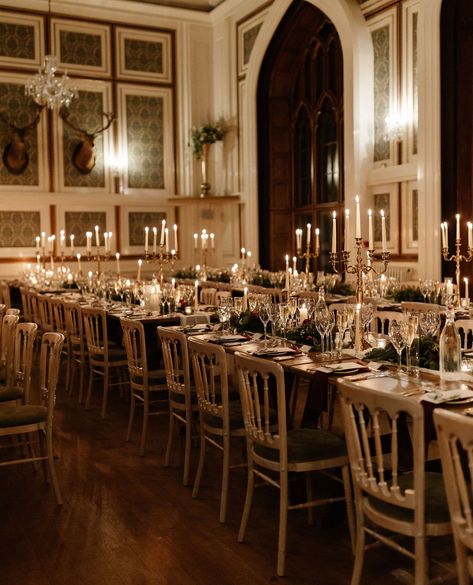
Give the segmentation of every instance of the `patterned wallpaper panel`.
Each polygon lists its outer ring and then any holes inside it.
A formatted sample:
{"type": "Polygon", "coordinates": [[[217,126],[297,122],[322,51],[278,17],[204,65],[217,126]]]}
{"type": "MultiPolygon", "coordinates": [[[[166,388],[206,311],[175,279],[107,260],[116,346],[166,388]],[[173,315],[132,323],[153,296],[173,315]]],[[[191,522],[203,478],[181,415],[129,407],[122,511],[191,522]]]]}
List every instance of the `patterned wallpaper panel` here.
{"type": "MultiPolygon", "coordinates": [[[[63,152],[64,160],[64,185],[70,187],[105,187],[103,137],[99,134],[95,140],[96,165],[88,175],[83,175],[73,166],[72,159],[74,150],[81,139],[76,131],[64,124],[64,148],[63,152]]],[[[78,98],[73,100],[69,109],[70,111],[69,120],[76,126],[91,132],[104,125],[104,120],[102,113],[104,108],[102,92],[98,92],[79,90],[78,98]]]]}
{"type": "Polygon", "coordinates": [[[0,211],[0,248],[7,247],[31,247],[35,246],[35,237],[41,232],[40,211],[0,211]]]}
{"type": "Polygon", "coordinates": [[[261,22],[256,25],[252,28],[247,31],[243,34],[243,63],[244,65],[248,64],[252,50],[254,46],[257,37],[263,23],[261,22]]]}
{"type": "Polygon", "coordinates": [[[139,212],[129,212],[128,215],[129,237],[129,246],[140,246],[144,247],[145,239],[145,234],[144,229],[147,225],[150,229],[149,240],[149,245],[152,246],[153,240],[152,227],[158,227],[158,245],[161,231],[161,223],[163,219],[166,219],[166,212],[161,212],[141,211],[139,212]]]}
{"type": "Polygon", "coordinates": [[[418,190],[414,189],[412,192],[412,196],[411,203],[412,207],[411,211],[412,223],[412,240],[417,243],[419,239],[418,226],[418,190]]]}
{"type": "Polygon", "coordinates": [[[95,242],[95,233],[94,229],[97,224],[99,226],[101,235],[107,229],[106,222],[106,212],[76,211],[65,211],[65,229],[67,239],[73,233],[75,237],[74,241],[76,246],[86,246],[86,232],[90,231],[94,234],[92,240],[93,245],[95,242]]]}
{"type": "MultiPolygon", "coordinates": [[[[412,36],[413,52],[412,57],[413,61],[412,65],[413,85],[413,98],[414,111],[418,112],[418,14],[416,11],[412,16],[412,36]]],[[[413,140],[413,154],[417,154],[418,150],[418,127],[417,116],[414,117],[413,140]]]]}
{"type": "Polygon", "coordinates": [[[155,96],[133,95],[126,95],[126,125],[128,156],[128,188],[165,189],[164,173],[164,117],[163,98],[155,96]]]}
{"type": "Polygon", "coordinates": [[[125,69],[132,71],[155,73],[163,73],[163,46],[161,42],[153,42],[136,39],[128,38],[124,40],[125,54],[125,69]]]}
{"type": "Polygon", "coordinates": [[[35,31],[33,26],[19,24],[0,22],[0,55],[6,57],[31,60],[35,58],[35,31]]]}
{"type": "Polygon", "coordinates": [[[102,40],[99,35],[83,33],[74,31],[60,30],[60,58],[63,63],[77,64],[82,65],[98,67],[102,67],[102,55],[101,46],[102,40]]]}
{"type": "Polygon", "coordinates": [[[385,118],[390,114],[390,64],[389,57],[390,53],[389,38],[389,26],[386,25],[372,32],[372,39],[374,51],[374,96],[375,118],[375,135],[374,162],[386,160],[390,158],[390,143],[385,137],[385,118]]]}
{"type": "Polygon", "coordinates": [[[374,194],[374,235],[375,241],[382,241],[382,232],[380,212],[383,209],[385,214],[386,220],[386,237],[389,243],[391,239],[391,228],[390,205],[390,193],[385,193],[381,194],[374,194]]]}
{"type": "MultiPolygon", "coordinates": [[[[31,99],[25,96],[24,84],[8,83],[0,83],[0,100],[1,108],[15,125],[21,128],[27,125],[34,119],[36,112],[31,99]]],[[[5,185],[17,185],[34,186],[39,184],[38,155],[38,132],[36,128],[28,132],[26,142],[28,146],[27,150],[29,157],[29,164],[23,173],[19,175],[15,175],[8,172],[4,165],[0,163],[0,184],[5,185]]],[[[11,134],[8,125],[0,120],[0,154],[3,154],[5,148],[11,140],[11,134]]]]}

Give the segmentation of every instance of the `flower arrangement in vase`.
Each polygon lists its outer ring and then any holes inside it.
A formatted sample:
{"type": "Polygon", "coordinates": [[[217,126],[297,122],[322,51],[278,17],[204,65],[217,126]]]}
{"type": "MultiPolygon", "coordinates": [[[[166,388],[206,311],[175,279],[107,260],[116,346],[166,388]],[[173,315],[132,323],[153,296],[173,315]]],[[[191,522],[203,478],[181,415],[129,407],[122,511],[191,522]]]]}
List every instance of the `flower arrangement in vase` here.
{"type": "Polygon", "coordinates": [[[207,167],[208,161],[208,154],[210,145],[222,140],[227,130],[221,120],[214,124],[210,123],[192,129],[191,136],[191,142],[193,153],[200,162],[201,166],[202,181],[200,187],[200,196],[205,197],[210,191],[210,185],[208,182],[208,171],[207,167]]]}

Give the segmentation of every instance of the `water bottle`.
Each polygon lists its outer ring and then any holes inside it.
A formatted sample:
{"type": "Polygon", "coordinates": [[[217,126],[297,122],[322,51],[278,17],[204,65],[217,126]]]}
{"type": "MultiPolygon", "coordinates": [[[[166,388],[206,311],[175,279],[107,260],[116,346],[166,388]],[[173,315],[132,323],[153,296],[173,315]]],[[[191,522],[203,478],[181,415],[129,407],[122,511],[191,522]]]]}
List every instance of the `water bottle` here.
{"type": "Polygon", "coordinates": [[[440,336],[439,345],[439,362],[440,376],[442,380],[451,380],[456,378],[457,374],[460,370],[461,356],[461,340],[458,332],[454,324],[454,311],[453,306],[449,305],[447,309],[445,325],[440,336]]]}

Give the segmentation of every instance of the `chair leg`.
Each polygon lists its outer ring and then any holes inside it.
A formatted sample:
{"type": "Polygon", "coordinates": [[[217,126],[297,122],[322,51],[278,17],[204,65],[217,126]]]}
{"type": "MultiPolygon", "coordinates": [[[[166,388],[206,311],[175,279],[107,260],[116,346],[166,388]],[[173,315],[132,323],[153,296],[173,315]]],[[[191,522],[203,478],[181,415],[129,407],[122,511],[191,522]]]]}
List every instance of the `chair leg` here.
{"type": "Polygon", "coordinates": [[[355,554],[356,542],[356,530],[354,514],[353,498],[351,484],[349,467],[346,465],[342,467],[342,476],[344,489],[346,508],[349,532],[352,550],[353,554],[355,554]]]}
{"type": "Polygon", "coordinates": [[[48,428],[46,432],[46,439],[47,459],[49,475],[52,482],[57,504],[62,506],[62,498],[57,477],[54,463],[54,459],[52,439],[52,428],[48,428]]]}
{"type": "Polygon", "coordinates": [[[146,389],[144,391],[143,418],[143,423],[141,439],[140,450],[140,456],[144,456],[145,452],[145,446],[148,427],[149,419],[149,395],[146,389]]]}
{"type": "Polygon", "coordinates": [[[361,495],[355,499],[356,505],[356,528],[357,526],[356,542],[355,559],[351,581],[351,585],[359,585],[361,580],[361,576],[364,558],[365,548],[365,532],[363,528],[364,522],[364,517],[361,500],[361,495]]]}
{"type": "Polygon", "coordinates": [[[94,374],[94,373],[91,367],[89,373],[88,389],[85,406],[86,410],[89,410],[90,408],[91,399],[94,374]]]}
{"type": "Polygon", "coordinates": [[[82,404],[83,400],[83,395],[85,372],[86,367],[84,362],[81,359],[80,366],[80,372],[79,389],[79,393],[78,400],[79,404],[82,404]]]}
{"type": "Polygon", "coordinates": [[[185,486],[189,485],[190,464],[190,460],[192,435],[192,412],[186,413],[185,438],[185,447],[184,460],[183,481],[183,485],[185,486]]]}
{"type": "Polygon", "coordinates": [[[204,467],[206,450],[206,445],[205,434],[202,423],[201,421],[200,430],[200,448],[198,465],[192,493],[192,498],[197,498],[200,486],[200,484],[204,467]]]}
{"type": "Polygon", "coordinates": [[[469,585],[470,583],[469,570],[468,572],[467,560],[468,556],[465,548],[458,537],[453,533],[456,555],[456,563],[457,571],[458,585],[469,585]]]}
{"type": "Polygon", "coordinates": [[[169,416],[170,416],[169,423],[169,427],[167,444],[165,456],[165,462],[164,464],[166,467],[169,466],[171,454],[173,440],[174,428],[174,416],[172,411],[172,407],[170,405],[170,409],[169,416]]]}
{"type": "MultiPolygon", "coordinates": [[[[311,502],[313,500],[312,477],[309,471],[306,475],[306,486],[307,502],[311,502]]],[[[307,509],[308,517],[308,523],[311,527],[314,523],[314,507],[310,505],[307,509]]]]}
{"type": "Polygon", "coordinates": [[[135,412],[136,406],[136,399],[134,393],[132,389],[131,393],[130,410],[129,419],[126,437],[126,441],[128,442],[131,440],[131,436],[134,419],[135,412]]]}
{"type": "Polygon", "coordinates": [[[73,361],[71,357],[70,353],[67,355],[66,370],[65,393],[68,395],[72,395],[73,378],[72,373],[73,365],[73,361]]]}
{"type": "Polygon", "coordinates": [[[108,400],[109,378],[110,373],[109,368],[110,367],[105,367],[104,370],[104,374],[103,389],[102,410],[101,415],[102,419],[105,419],[106,415],[107,406],[108,400]]]}
{"type": "Polygon", "coordinates": [[[230,466],[230,436],[223,436],[223,459],[222,482],[219,519],[220,523],[225,523],[226,521],[227,502],[228,496],[229,474],[230,466]]]}
{"type": "Polygon", "coordinates": [[[428,581],[427,574],[428,569],[427,564],[427,560],[426,545],[425,536],[421,535],[416,537],[414,546],[415,550],[415,581],[416,585],[427,585],[428,581]]]}
{"type": "Polygon", "coordinates": [[[247,488],[245,502],[238,534],[238,542],[243,542],[244,540],[247,525],[251,508],[254,487],[254,483],[253,462],[249,453],[248,454],[248,471],[247,488]]]}
{"type": "Polygon", "coordinates": [[[279,521],[278,552],[277,571],[277,575],[281,577],[285,575],[285,562],[286,550],[287,528],[288,500],[288,476],[287,472],[280,472],[280,498],[279,521]]]}

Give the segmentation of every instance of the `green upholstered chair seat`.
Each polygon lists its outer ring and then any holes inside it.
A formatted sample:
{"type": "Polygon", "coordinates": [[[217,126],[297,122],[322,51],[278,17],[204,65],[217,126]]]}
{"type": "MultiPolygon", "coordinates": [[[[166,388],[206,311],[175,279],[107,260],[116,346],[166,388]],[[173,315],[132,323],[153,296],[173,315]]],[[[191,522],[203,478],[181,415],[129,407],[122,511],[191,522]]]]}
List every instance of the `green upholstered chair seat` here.
{"type": "MultiPolygon", "coordinates": [[[[183,404],[185,403],[185,399],[184,395],[176,392],[174,392],[170,391],[170,399],[174,402],[183,404]]],[[[198,402],[197,395],[194,388],[192,388],[191,391],[191,404],[196,406],[198,402]]]]}
{"type": "MultiPolygon", "coordinates": [[[[240,401],[230,401],[229,404],[229,410],[230,428],[231,430],[244,429],[244,424],[242,410],[240,401]]],[[[223,428],[223,421],[222,417],[213,414],[209,412],[202,412],[201,414],[202,418],[206,424],[215,428],[223,428]]]]}
{"type": "MultiPolygon", "coordinates": [[[[449,522],[450,518],[442,474],[434,472],[425,472],[425,519],[426,523],[440,523],[449,522]]],[[[383,501],[372,496],[368,496],[368,500],[371,507],[377,511],[394,519],[401,521],[410,522],[414,522],[414,514],[413,510],[400,507],[383,501]]],[[[398,480],[398,483],[402,491],[413,487],[414,474],[411,472],[401,475],[398,480]]]]}
{"type": "Polygon", "coordinates": [[[15,427],[17,426],[45,422],[47,417],[47,409],[41,406],[28,405],[24,406],[15,406],[0,408],[0,428],[15,427]]]}
{"type": "Polygon", "coordinates": [[[0,403],[15,400],[20,400],[23,396],[23,389],[20,387],[0,387],[0,403]]]}
{"type": "MultiPolygon", "coordinates": [[[[120,361],[127,361],[127,357],[125,349],[121,348],[117,348],[115,345],[114,349],[110,348],[108,352],[109,362],[120,361]]],[[[104,358],[103,354],[96,354],[92,353],[90,356],[92,360],[97,361],[104,361],[104,358]]]]}
{"type": "MultiPolygon", "coordinates": [[[[346,445],[344,439],[332,433],[326,431],[314,429],[295,429],[287,432],[288,454],[288,461],[291,463],[299,463],[329,459],[340,457],[347,455],[346,445]]],[[[275,461],[279,461],[279,451],[275,449],[255,443],[254,448],[256,454],[269,460],[275,461]]]]}

